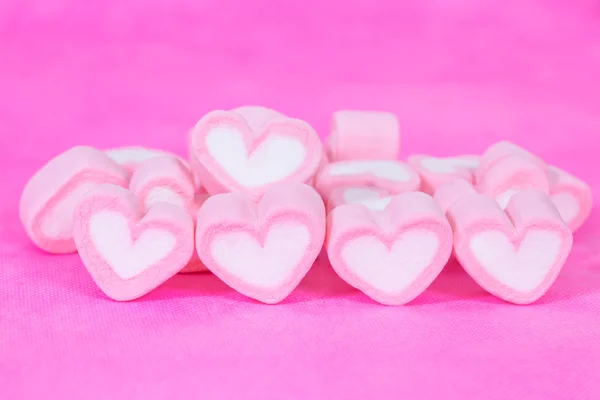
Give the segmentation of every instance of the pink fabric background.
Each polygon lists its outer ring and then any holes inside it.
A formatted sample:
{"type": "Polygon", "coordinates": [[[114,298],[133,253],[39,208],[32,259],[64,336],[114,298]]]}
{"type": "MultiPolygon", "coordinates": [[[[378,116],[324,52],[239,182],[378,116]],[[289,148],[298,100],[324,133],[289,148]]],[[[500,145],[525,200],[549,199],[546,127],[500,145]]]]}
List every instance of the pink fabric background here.
{"type": "Polygon", "coordinates": [[[535,306],[512,306],[487,295],[456,265],[450,264],[430,289],[409,306],[392,308],[377,305],[341,281],[321,259],[297,290],[279,306],[264,306],[238,295],[212,276],[178,276],[142,300],[124,304],[107,300],[95,286],[76,256],[51,256],[36,250],[28,241],[17,219],[18,196],[27,178],[50,157],[78,143],[106,147],[139,144],[185,153],[185,132],[205,111],[259,103],[308,121],[325,134],[332,111],[342,108],[382,109],[398,113],[403,124],[403,156],[415,151],[441,155],[480,151],[498,139],[511,139],[583,178],[597,191],[600,187],[598,155],[600,151],[600,4],[593,0],[366,0],[285,2],[278,0],[145,1],[12,0],[0,2],[0,162],[2,185],[0,200],[0,398],[7,399],[333,399],[599,399],[600,391],[600,213],[596,207],[588,223],[576,234],[573,252],[555,287],[535,306]]]}

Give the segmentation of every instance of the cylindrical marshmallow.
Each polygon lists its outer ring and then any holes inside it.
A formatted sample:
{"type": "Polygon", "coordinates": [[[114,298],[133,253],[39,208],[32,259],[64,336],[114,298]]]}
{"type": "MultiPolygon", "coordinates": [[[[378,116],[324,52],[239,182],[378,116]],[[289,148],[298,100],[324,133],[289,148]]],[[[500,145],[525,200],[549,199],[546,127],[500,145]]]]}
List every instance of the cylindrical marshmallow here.
{"type": "Polygon", "coordinates": [[[362,160],[394,160],[398,158],[400,149],[400,131],[398,119],[394,114],[386,112],[354,111],[338,111],[333,114],[332,120],[331,133],[326,140],[326,145],[331,161],[362,160]]]}

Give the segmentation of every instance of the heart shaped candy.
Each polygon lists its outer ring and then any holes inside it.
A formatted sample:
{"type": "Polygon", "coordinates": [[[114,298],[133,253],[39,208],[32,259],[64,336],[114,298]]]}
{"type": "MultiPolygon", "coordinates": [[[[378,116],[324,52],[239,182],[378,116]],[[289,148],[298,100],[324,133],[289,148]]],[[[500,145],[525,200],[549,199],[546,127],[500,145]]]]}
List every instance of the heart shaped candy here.
{"type": "Polygon", "coordinates": [[[198,255],[207,268],[232,288],[245,295],[265,303],[277,303],[289,295],[309,270],[322,248],[325,234],[325,207],[317,192],[309,186],[301,183],[283,183],[271,187],[257,204],[240,192],[215,195],[209,198],[199,210],[197,219],[196,240],[198,255]]]}
{"type": "Polygon", "coordinates": [[[455,255],[463,267],[480,286],[490,293],[507,301],[519,304],[527,304],[536,301],[551,287],[562,268],[570,252],[572,244],[572,233],[564,223],[548,196],[536,190],[525,190],[514,195],[510,200],[505,213],[492,198],[478,194],[463,197],[452,204],[446,214],[453,228],[455,242],[454,247],[455,255]]]}
{"type": "Polygon", "coordinates": [[[19,207],[21,221],[30,239],[40,248],[51,253],[69,253],[77,251],[72,236],[73,213],[76,205],[84,195],[98,185],[104,183],[109,183],[125,187],[128,183],[128,173],[102,152],[93,148],[84,146],[76,146],[57,156],[47,163],[30,178],[22,192],[19,207]]]}
{"type": "Polygon", "coordinates": [[[274,184],[288,181],[306,183],[311,182],[321,162],[322,152],[322,145],[315,131],[306,123],[300,120],[282,117],[276,117],[262,123],[259,127],[250,125],[242,113],[234,111],[213,111],[204,116],[196,125],[190,134],[190,151],[193,168],[210,194],[214,194],[232,191],[242,191],[256,202],[274,184]]]}
{"type": "Polygon", "coordinates": [[[74,213],[73,234],[76,245],[84,265],[100,289],[110,298],[120,301],[136,299],[148,293],[177,273],[190,261],[194,247],[193,222],[186,210],[168,203],[158,203],[151,205],[145,214],[142,204],[131,191],[114,185],[100,185],[86,196],[78,205],[74,213]]]}
{"type": "Polygon", "coordinates": [[[452,249],[452,234],[450,226],[440,209],[430,196],[421,192],[412,192],[393,196],[384,211],[374,211],[357,204],[343,205],[332,210],[328,217],[328,235],[326,248],[332,266],[341,278],[354,287],[362,291],[374,300],[386,305],[400,305],[411,301],[426,289],[440,273],[450,256],[452,249]]]}

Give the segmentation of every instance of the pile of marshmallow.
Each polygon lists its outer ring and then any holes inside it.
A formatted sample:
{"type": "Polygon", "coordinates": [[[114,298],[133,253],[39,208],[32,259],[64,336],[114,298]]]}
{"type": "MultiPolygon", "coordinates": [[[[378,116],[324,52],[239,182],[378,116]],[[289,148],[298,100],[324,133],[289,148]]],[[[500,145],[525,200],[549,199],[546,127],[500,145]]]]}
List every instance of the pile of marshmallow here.
{"type": "Polygon", "coordinates": [[[133,300],[150,292],[179,272],[209,271],[239,293],[265,303],[279,303],[296,288],[323,249],[337,275],[380,304],[399,305],[412,301],[434,281],[451,257],[455,257],[469,275],[486,291],[511,303],[526,304],[536,301],[552,286],[572,249],[572,233],[587,219],[592,205],[591,190],[585,183],[514,144],[502,141],[491,146],[481,156],[467,155],[445,158],[414,154],[405,162],[399,161],[400,129],[396,116],[385,112],[340,111],[333,114],[331,131],[324,144],[310,124],[266,108],[247,106],[228,111],[214,111],[205,115],[190,131],[188,159],[162,151],[137,147],[103,150],[82,146],[71,148],[48,162],[26,184],[20,202],[20,218],[31,241],[46,252],[60,254],[77,252],[93,280],[107,296],[117,301],[133,300]]]}

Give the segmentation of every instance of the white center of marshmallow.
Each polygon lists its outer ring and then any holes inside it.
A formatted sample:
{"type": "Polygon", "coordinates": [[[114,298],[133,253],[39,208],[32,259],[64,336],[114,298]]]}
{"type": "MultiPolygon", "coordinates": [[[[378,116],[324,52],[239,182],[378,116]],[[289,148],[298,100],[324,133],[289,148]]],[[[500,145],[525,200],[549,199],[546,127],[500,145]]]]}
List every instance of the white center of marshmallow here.
{"type": "Polygon", "coordinates": [[[397,238],[389,250],[378,238],[371,236],[362,236],[351,240],[342,248],[341,256],[348,269],[365,281],[376,288],[388,294],[396,294],[405,290],[413,283],[434,260],[439,251],[439,239],[435,233],[424,229],[414,229],[403,233],[397,238]]]}
{"type": "Polygon", "coordinates": [[[533,290],[541,284],[556,261],[561,249],[561,238],[559,233],[537,229],[533,229],[527,233],[517,248],[502,231],[487,231],[474,235],[470,242],[470,247],[475,258],[488,273],[503,284],[517,291],[526,292],[533,290]]]}
{"type": "Polygon", "coordinates": [[[276,288],[283,283],[300,264],[305,257],[305,253],[310,243],[310,234],[308,229],[305,225],[294,222],[288,222],[271,226],[266,236],[263,247],[250,233],[239,231],[219,234],[212,242],[211,247],[212,256],[222,269],[251,285],[263,288],[276,288]]]}
{"type": "Polygon", "coordinates": [[[176,239],[170,232],[160,229],[146,229],[134,242],[127,219],[120,213],[113,211],[103,211],[97,213],[90,218],[90,235],[97,250],[120,278],[125,279],[133,278],[167,257],[176,245],[176,239]]]}
{"type": "Polygon", "coordinates": [[[296,139],[287,136],[276,134],[271,134],[256,148],[249,155],[241,133],[237,130],[229,127],[215,127],[206,135],[206,143],[209,153],[222,168],[234,179],[242,185],[248,187],[258,187],[284,179],[293,174],[304,162],[306,155],[305,145],[296,139]]]}

